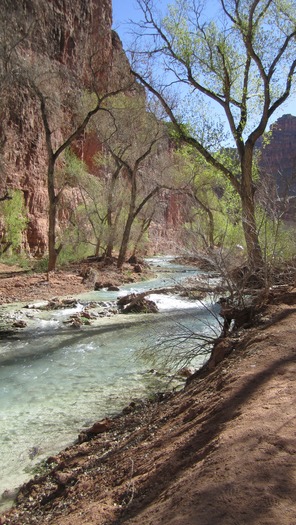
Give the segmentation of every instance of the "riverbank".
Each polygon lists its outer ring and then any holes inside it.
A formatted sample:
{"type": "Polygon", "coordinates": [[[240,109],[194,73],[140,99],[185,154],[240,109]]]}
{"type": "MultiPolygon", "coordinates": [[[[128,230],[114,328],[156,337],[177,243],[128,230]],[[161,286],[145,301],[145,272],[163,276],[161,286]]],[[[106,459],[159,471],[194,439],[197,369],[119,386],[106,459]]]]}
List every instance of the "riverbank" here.
{"type": "Polygon", "coordinates": [[[54,297],[64,297],[77,295],[94,289],[97,282],[102,287],[108,287],[113,286],[118,287],[123,284],[136,282],[150,278],[153,274],[152,270],[146,265],[142,264],[125,264],[121,270],[117,270],[115,262],[110,264],[105,264],[94,262],[82,262],[79,264],[73,264],[66,269],[60,270],[50,273],[49,278],[46,272],[31,272],[23,271],[18,267],[11,267],[0,263],[0,304],[6,304],[20,302],[44,300],[48,300],[54,297]]]}
{"type": "Polygon", "coordinates": [[[20,493],[17,507],[1,518],[1,525],[46,525],[144,525],[236,525],[291,525],[295,522],[296,454],[295,423],[296,389],[295,358],[296,312],[294,290],[268,306],[262,315],[258,326],[241,332],[232,341],[233,352],[212,370],[204,370],[179,394],[160,395],[152,402],[134,403],[115,419],[103,421],[96,429],[101,431],[88,441],[89,436],[80,437],[80,442],[50,459],[47,464],[48,472],[27,484],[20,493]]]}

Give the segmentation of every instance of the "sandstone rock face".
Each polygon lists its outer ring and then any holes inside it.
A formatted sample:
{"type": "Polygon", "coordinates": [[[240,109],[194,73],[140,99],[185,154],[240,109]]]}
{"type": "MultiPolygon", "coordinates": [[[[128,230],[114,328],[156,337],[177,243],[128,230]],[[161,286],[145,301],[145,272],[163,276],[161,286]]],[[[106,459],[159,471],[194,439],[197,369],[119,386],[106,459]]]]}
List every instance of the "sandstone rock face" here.
{"type": "MultiPolygon", "coordinates": [[[[9,19],[15,20],[15,26],[24,37],[20,45],[19,51],[31,74],[35,75],[42,79],[51,108],[56,116],[56,121],[51,121],[54,144],[56,149],[72,131],[82,115],[74,115],[70,110],[73,95],[78,91],[82,94],[93,89],[93,82],[102,93],[120,76],[114,64],[125,57],[119,39],[115,37],[111,29],[112,21],[112,0],[91,0],[86,2],[79,0],[19,0],[17,7],[12,1],[7,14],[9,19]]],[[[47,213],[48,205],[46,172],[47,168],[47,155],[44,130],[41,118],[39,99],[26,86],[12,85],[5,107],[1,108],[0,141],[2,164],[0,187],[1,195],[8,190],[20,189],[23,193],[29,219],[25,249],[33,255],[43,255],[47,245],[47,213]]],[[[82,157],[85,152],[86,162],[100,146],[94,138],[83,136],[76,146],[82,157]]],[[[69,195],[65,197],[74,208],[80,199],[78,193],[72,187],[69,195]]],[[[60,211],[59,220],[63,222],[70,210],[60,211]]]]}
{"type": "Polygon", "coordinates": [[[261,158],[260,165],[262,170],[273,177],[276,182],[280,196],[285,196],[285,194],[296,195],[296,117],[286,113],[271,126],[270,133],[270,139],[268,143],[262,147],[262,140],[258,143],[261,150],[261,158]]]}

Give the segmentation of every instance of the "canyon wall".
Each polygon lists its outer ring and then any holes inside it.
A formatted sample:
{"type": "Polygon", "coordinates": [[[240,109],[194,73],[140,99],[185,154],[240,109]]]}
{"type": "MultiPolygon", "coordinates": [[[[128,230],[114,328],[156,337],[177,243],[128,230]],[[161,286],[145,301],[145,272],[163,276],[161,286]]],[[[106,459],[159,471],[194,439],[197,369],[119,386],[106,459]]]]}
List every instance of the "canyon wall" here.
{"type": "Polygon", "coordinates": [[[296,195],[296,116],[286,114],[281,117],[272,125],[268,134],[266,142],[262,140],[257,141],[261,151],[260,166],[262,171],[266,174],[271,175],[277,186],[278,193],[282,197],[289,195],[296,195]]]}

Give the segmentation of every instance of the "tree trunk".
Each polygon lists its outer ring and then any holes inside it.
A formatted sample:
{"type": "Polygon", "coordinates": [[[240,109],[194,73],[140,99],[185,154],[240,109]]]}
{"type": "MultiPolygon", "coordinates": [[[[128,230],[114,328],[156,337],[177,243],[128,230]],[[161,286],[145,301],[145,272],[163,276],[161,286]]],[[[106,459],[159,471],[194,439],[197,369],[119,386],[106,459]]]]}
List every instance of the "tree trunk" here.
{"type": "Polygon", "coordinates": [[[97,257],[99,256],[99,254],[101,246],[101,236],[96,240],[96,244],[94,256],[97,257]]]}
{"type": "Polygon", "coordinates": [[[254,270],[263,269],[264,263],[260,245],[255,216],[254,190],[252,180],[252,172],[253,148],[249,147],[246,147],[244,157],[242,161],[242,177],[241,192],[242,214],[242,224],[246,243],[248,259],[250,269],[254,270]]]}
{"type": "Polygon", "coordinates": [[[108,234],[108,238],[106,252],[106,256],[111,258],[113,253],[116,225],[117,220],[113,221],[113,208],[114,204],[113,201],[116,182],[120,173],[121,168],[117,167],[116,171],[113,173],[109,190],[108,194],[107,209],[107,216],[108,234]]]}
{"type": "Polygon", "coordinates": [[[120,270],[125,260],[127,251],[132,227],[135,216],[136,201],[137,191],[136,170],[129,170],[130,180],[131,185],[130,192],[130,200],[128,216],[125,225],[121,244],[117,264],[117,266],[120,270]]]}
{"type": "Polygon", "coordinates": [[[125,226],[121,244],[117,263],[117,267],[120,269],[125,261],[127,251],[130,237],[132,225],[134,220],[134,215],[132,211],[130,210],[125,226]]]}
{"type": "Polygon", "coordinates": [[[113,228],[109,228],[108,231],[108,239],[106,251],[106,257],[111,258],[113,253],[114,243],[114,237],[115,233],[114,230],[114,226],[111,227],[113,228]]]}
{"type": "Polygon", "coordinates": [[[144,234],[148,229],[150,226],[152,219],[152,217],[149,217],[149,218],[142,221],[140,232],[136,239],[132,253],[132,257],[135,257],[137,252],[138,246],[144,234]]]}
{"type": "Polygon", "coordinates": [[[48,272],[55,270],[57,257],[60,250],[56,250],[56,226],[57,204],[58,199],[55,194],[54,181],[54,169],[55,167],[53,158],[49,158],[48,165],[48,169],[47,180],[48,186],[49,208],[49,216],[48,239],[48,272]]]}

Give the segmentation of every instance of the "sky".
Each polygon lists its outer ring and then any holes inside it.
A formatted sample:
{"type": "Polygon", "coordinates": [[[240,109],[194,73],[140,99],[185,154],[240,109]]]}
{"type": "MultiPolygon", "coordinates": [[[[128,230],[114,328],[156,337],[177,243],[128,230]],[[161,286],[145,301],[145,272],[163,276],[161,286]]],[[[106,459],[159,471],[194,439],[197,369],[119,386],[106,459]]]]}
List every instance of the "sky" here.
{"type": "MultiPolygon", "coordinates": [[[[137,4],[136,0],[112,0],[113,8],[113,27],[119,35],[123,43],[123,47],[126,47],[129,40],[129,20],[138,21],[141,17],[141,12],[137,4]]],[[[278,109],[274,119],[269,122],[271,123],[284,114],[291,114],[296,116],[296,97],[292,98],[282,107],[278,109]]],[[[174,2],[171,0],[158,0],[158,6],[165,6],[174,2]]]]}
{"type": "Polygon", "coordinates": [[[113,25],[115,29],[119,29],[115,26],[123,24],[126,20],[131,19],[138,16],[139,14],[137,10],[135,0],[112,0],[113,8],[113,25]]]}

